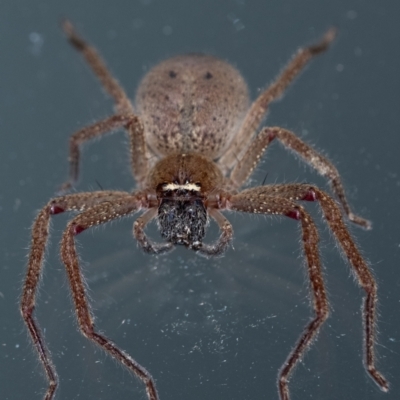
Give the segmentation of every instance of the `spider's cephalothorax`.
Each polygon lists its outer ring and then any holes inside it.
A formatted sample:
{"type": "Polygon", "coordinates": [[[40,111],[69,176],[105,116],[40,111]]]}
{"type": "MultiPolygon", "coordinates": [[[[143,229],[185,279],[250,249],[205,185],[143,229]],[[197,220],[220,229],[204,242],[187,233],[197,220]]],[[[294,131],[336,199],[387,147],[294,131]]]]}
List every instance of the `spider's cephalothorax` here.
{"type": "Polygon", "coordinates": [[[196,54],[174,57],[151,69],[140,84],[136,98],[136,110],[118,83],[111,75],[97,52],[78,35],[69,21],[65,21],[63,28],[73,46],[82,54],[116,104],[117,114],[78,131],[70,139],[70,179],[62,188],[68,190],[78,179],[80,145],[117,128],[125,128],[130,138],[132,170],[138,189],[133,192],[103,191],[68,194],[53,198],[39,213],[34,223],[27,273],[21,301],[21,312],[46,373],[49,382],[45,400],[52,400],[58,385],[57,375],[38,325],[33,316],[49,232],[51,215],[69,211],[78,211],[65,228],[61,244],[61,257],[67,271],[79,327],[82,333],[127,368],[145,384],[148,400],[159,400],[154,380],[148,371],[110,340],[95,329],[92,312],[89,306],[75,242],[76,235],[91,227],[142,211],[134,223],[134,236],[141,247],[148,253],[159,254],[169,251],[176,245],[183,245],[204,256],[218,256],[224,253],[233,236],[232,226],[221,212],[231,211],[288,217],[297,220],[302,230],[302,243],[311,290],[314,315],[303,331],[279,372],[278,385],[280,400],[289,400],[289,380],[295,367],[310,345],[330,313],[324,284],[318,246],[319,238],[315,222],[299,202],[318,201],[327,223],[350,264],[359,284],[365,292],[363,311],[365,344],[364,352],[367,372],[381,390],[388,391],[389,384],[375,366],[375,339],[377,284],[367,264],[361,255],[344,222],[344,215],[352,222],[368,229],[371,225],[368,221],[353,214],[348,204],[338,171],[332,163],[288,130],[277,127],[264,127],[255,135],[271,102],[280,97],[291,82],[312,57],[326,50],[335,37],[335,29],[329,29],[319,43],[299,50],[277,79],[249,106],[247,85],[238,71],[228,63],[211,56],[196,54]],[[274,140],[296,153],[320,174],[327,177],[340,205],[326,193],[315,186],[307,184],[277,184],[241,189],[267,148],[274,140]],[[208,218],[215,219],[222,233],[215,243],[203,244],[208,218]],[[145,233],[145,226],[156,217],[164,242],[154,244],[145,233]]]}
{"type": "Polygon", "coordinates": [[[203,247],[202,243],[208,221],[206,202],[214,189],[220,187],[223,183],[223,177],[218,167],[208,157],[195,153],[170,154],[157,163],[149,174],[148,187],[155,188],[159,206],[157,217],[161,235],[168,243],[184,245],[194,250],[198,250],[203,247]]]}
{"type": "Polygon", "coordinates": [[[159,195],[160,204],[158,208],[158,223],[161,235],[167,241],[173,244],[182,244],[189,248],[198,249],[200,246],[205,235],[205,230],[207,222],[207,212],[204,203],[204,198],[201,192],[201,184],[192,181],[189,177],[185,177],[182,181],[176,179],[172,182],[160,184],[159,195]]]}

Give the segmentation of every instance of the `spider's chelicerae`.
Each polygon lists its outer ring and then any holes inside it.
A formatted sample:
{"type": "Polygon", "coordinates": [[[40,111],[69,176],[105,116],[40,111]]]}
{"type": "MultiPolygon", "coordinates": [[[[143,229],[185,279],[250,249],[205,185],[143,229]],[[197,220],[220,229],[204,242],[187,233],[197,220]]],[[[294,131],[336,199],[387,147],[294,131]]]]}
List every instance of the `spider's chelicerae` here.
{"type": "Polygon", "coordinates": [[[255,135],[270,103],[281,96],[291,82],[314,56],[326,50],[335,37],[335,29],[328,30],[319,43],[299,50],[275,81],[250,104],[247,85],[237,70],[226,62],[211,56],[200,54],[183,55],[169,59],[152,68],[143,79],[137,91],[135,108],[94,49],[79,36],[70,22],[64,21],[63,28],[70,42],[83,56],[115,103],[116,114],[80,130],[70,137],[70,180],[62,187],[68,190],[78,179],[79,149],[83,143],[123,127],[129,135],[132,171],[138,187],[133,192],[105,191],[66,194],[52,199],[39,213],[33,225],[28,269],[21,301],[21,312],[48,378],[47,400],[53,399],[58,383],[56,371],[33,313],[48,239],[50,216],[72,210],[78,213],[68,224],[62,236],[61,256],[67,271],[79,327],[83,335],[98,345],[144,382],[148,400],[159,400],[154,380],[148,371],[114,343],[96,330],[87,297],[75,243],[75,236],[87,229],[141,211],[141,215],[134,223],[133,233],[142,250],[152,254],[166,253],[179,244],[208,257],[224,254],[233,237],[232,226],[220,211],[231,211],[284,216],[298,221],[302,230],[302,241],[315,314],[305,328],[277,376],[280,400],[289,400],[288,379],[329,315],[329,306],[323,281],[318,245],[319,238],[315,223],[299,201],[317,201],[327,223],[349,262],[359,284],[365,291],[363,310],[365,345],[365,363],[368,374],[383,391],[388,391],[388,382],[376,368],[374,350],[375,338],[377,286],[369,267],[361,255],[344,222],[343,213],[352,222],[365,228],[371,228],[368,221],[353,214],[347,202],[337,169],[325,158],[291,132],[279,127],[264,127],[255,135]],[[293,151],[318,172],[329,180],[339,204],[329,195],[311,184],[275,184],[239,190],[249,177],[267,148],[274,140],[293,151]],[[202,243],[210,216],[216,221],[221,231],[219,239],[213,244],[202,243]],[[143,229],[155,217],[164,242],[156,244],[146,236],[143,229]]]}

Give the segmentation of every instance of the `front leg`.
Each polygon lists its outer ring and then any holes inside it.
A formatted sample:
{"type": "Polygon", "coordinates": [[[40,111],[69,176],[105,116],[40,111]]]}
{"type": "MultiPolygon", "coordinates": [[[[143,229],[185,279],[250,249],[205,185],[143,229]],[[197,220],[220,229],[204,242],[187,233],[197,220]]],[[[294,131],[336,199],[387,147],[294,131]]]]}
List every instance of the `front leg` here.
{"type": "MultiPolygon", "coordinates": [[[[364,331],[364,350],[366,371],[383,392],[389,391],[389,383],[376,367],[375,345],[376,339],[376,323],[377,283],[369,267],[357,247],[344,222],[340,208],[330,196],[315,186],[307,184],[284,184],[282,185],[274,185],[252,188],[244,191],[237,195],[232,197],[232,201],[238,211],[248,211],[252,206],[255,213],[263,213],[267,207],[267,213],[272,213],[276,207],[270,207],[271,200],[266,201],[265,199],[275,198],[275,203],[280,204],[288,201],[318,201],[328,225],[349,262],[360,287],[365,291],[365,295],[363,307],[364,331]]],[[[298,219],[295,212],[289,211],[285,215],[298,219]]]]}
{"type": "Polygon", "coordinates": [[[26,276],[21,299],[20,310],[23,319],[27,327],[33,343],[36,349],[46,374],[48,381],[48,388],[45,396],[45,400],[52,400],[58,385],[58,381],[57,374],[38,324],[34,316],[36,301],[36,297],[41,278],[46,248],[48,240],[51,216],[57,214],[69,211],[81,211],[105,201],[111,202],[131,195],[125,192],[107,191],[102,191],[98,192],[82,193],[63,196],[52,199],[38,214],[35,220],[32,230],[32,236],[26,276]]]}
{"type": "Polygon", "coordinates": [[[131,214],[137,211],[141,206],[140,198],[132,195],[110,202],[108,202],[97,205],[83,212],[74,218],[68,225],[64,232],[61,244],[61,256],[67,272],[75,308],[79,328],[82,334],[105,351],[117,361],[125,367],[145,384],[148,400],[159,400],[154,380],[148,371],[137,362],[128,354],[122,350],[113,342],[95,329],[94,322],[94,318],[89,306],[84,283],[84,279],[79,266],[79,258],[76,249],[75,236],[87,229],[131,214]]]}
{"type": "Polygon", "coordinates": [[[293,371],[315,338],[324,322],[328,318],[329,312],[329,307],[322,275],[321,264],[318,247],[319,237],[316,227],[310,215],[300,206],[293,201],[267,193],[263,193],[253,189],[249,189],[238,194],[231,196],[226,199],[226,209],[235,211],[269,215],[279,215],[286,216],[299,221],[302,228],[302,241],[305,255],[307,262],[307,268],[309,280],[312,292],[313,306],[315,315],[304,329],[296,345],[289,355],[282,367],[278,379],[278,387],[281,400],[289,400],[290,396],[288,383],[293,371]]]}
{"type": "Polygon", "coordinates": [[[375,346],[376,340],[376,304],[378,299],[377,290],[377,283],[367,263],[358,249],[343,220],[341,211],[336,202],[328,195],[317,187],[306,184],[286,184],[254,188],[249,190],[252,196],[260,196],[271,195],[287,199],[311,201],[318,201],[322,210],[324,216],[331,230],[343,252],[351,265],[352,271],[360,287],[365,291],[365,295],[363,308],[364,330],[364,360],[368,374],[383,392],[389,391],[389,383],[385,378],[378,370],[376,366],[375,346]]]}

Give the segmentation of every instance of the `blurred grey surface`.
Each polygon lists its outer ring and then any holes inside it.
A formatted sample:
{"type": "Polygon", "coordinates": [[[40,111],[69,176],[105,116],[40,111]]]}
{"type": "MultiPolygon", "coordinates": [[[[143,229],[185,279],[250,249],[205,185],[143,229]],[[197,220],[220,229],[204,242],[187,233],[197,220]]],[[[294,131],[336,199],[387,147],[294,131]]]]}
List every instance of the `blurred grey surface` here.
{"type": "MultiPolygon", "coordinates": [[[[38,209],[48,201],[67,176],[67,146],[70,133],[112,113],[112,104],[77,53],[69,46],[59,28],[60,18],[69,17],[81,32],[100,51],[112,71],[132,98],[140,78],[152,65],[171,55],[202,50],[231,61],[245,75],[254,98],[277,74],[299,46],[314,42],[332,24],[339,28],[339,37],[330,50],[313,62],[288,91],[283,100],[272,106],[267,124],[288,127],[331,158],[342,175],[353,210],[374,221],[372,232],[350,227],[379,282],[379,319],[378,366],[392,384],[389,394],[381,393],[365,372],[362,362],[361,290],[356,286],[315,205],[308,204],[321,230],[321,249],[332,313],[316,341],[292,377],[290,385],[293,399],[400,399],[400,317],[400,260],[399,197],[400,193],[399,52],[398,2],[350,1],[216,1],[61,1],[0,1],[0,246],[0,370],[2,399],[42,399],[47,384],[17,309],[26,266],[31,224],[38,209]]],[[[98,328],[145,366],[155,377],[161,399],[278,399],[275,376],[311,315],[307,286],[300,250],[300,231],[293,220],[229,214],[235,230],[234,246],[223,259],[205,260],[181,248],[165,257],[154,258],[141,253],[131,237],[132,220],[125,220],[79,236],[79,247],[98,328]]],[[[61,380],[57,399],[146,399],[143,385],[82,337],[77,330],[64,269],[58,255],[58,244],[68,216],[54,217],[52,233],[36,315],[43,330],[61,380]]],[[[76,190],[104,188],[129,190],[135,186],[130,174],[127,141],[121,132],[86,147],[82,167],[82,178],[76,190]]],[[[274,144],[252,178],[252,185],[261,184],[267,173],[267,182],[313,182],[326,189],[326,182],[274,144]]]]}

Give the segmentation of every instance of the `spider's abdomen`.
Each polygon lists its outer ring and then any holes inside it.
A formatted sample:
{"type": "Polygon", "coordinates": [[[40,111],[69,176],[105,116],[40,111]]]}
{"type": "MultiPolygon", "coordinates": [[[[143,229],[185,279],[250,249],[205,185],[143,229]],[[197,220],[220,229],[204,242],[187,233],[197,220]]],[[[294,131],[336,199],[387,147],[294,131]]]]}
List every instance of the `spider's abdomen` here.
{"type": "Polygon", "coordinates": [[[136,99],[136,105],[145,128],[146,140],[150,147],[157,155],[162,156],[178,152],[194,152],[207,155],[212,159],[217,159],[229,145],[239,126],[244,114],[248,110],[249,101],[247,85],[238,71],[232,66],[226,62],[211,56],[200,54],[192,54],[175,57],[166,60],[152,68],[143,79],[138,89],[136,99]]]}

